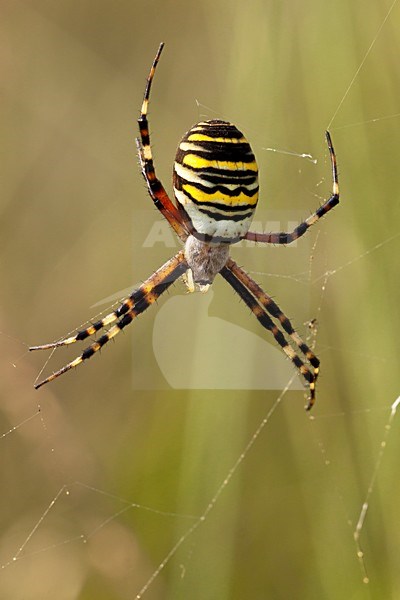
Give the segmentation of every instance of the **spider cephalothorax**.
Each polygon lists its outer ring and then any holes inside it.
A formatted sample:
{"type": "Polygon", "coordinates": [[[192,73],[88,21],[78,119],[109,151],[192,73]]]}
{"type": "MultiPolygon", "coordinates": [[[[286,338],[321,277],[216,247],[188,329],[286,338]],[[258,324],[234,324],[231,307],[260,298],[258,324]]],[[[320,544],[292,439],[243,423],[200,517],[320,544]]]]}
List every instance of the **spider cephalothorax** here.
{"type": "Polygon", "coordinates": [[[226,264],[229,257],[229,244],[208,242],[198,239],[195,235],[190,234],[185,242],[184,253],[185,259],[190,270],[193,281],[201,286],[211,285],[216,276],[226,264]]]}
{"type": "Polygon", "coordinates": [[[36,389],[85,361],[99,350],[153,303],[178,277],[185,276],[190,291],[197,283],[202,291],[207,290],[217,274],[221,275],[241,297],[264,328],[270,331],[287,356],[294,364],[310,389],[307,409],[311,408],[315,399],[315,385],[319,372],[319,359],[296,332],[288,319],[273,300],[229,256],[229,246],[243,239],[266,243],[288,244],[297,239],[339,202],[339,189],[335,155],[329,133],[326,134],[332,169],[333,185],[332,195],[309,217],[291,232],[253,233],[249,229],[258,200],[258,169],[251,147],[241,132],[233,125],[225,121],[213,120],[198,123],[187,132],[179,144],[174,165],[173,180],[177,208],[171,201],[155,172],[150,141],[147,115],[150,92],[155,70],[164,45],[160,44],[148,77],[140,116],[138,120],[140,135],[137,144],[142,171],[152,200],[184,244],[184,248],[157,270],[113,312],[72,336],[47,344],[30,347],[31,350],[47,349],[67,345],[84,340],[107,327],[112,326],[83,351],[81,355],[36,385],[36,389]]]}

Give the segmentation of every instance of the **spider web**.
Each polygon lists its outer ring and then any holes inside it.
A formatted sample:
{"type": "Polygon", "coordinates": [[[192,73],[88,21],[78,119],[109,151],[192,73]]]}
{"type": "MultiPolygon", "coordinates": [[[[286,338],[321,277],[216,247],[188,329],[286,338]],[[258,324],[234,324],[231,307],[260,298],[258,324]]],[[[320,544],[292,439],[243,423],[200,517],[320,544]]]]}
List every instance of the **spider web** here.
{"type": "MultiPolygon", "coordinates": [[[[189,515],[165,511],[149,506],[139,504],[128,499],[79,481],[63,484],[41,513],[15,550],[1,565],[2,570],[10,569],[16,563],[29,560],[39,554],[50,553],[64,546],[75,544],[87,544],[103,530],[127,512],[136,511],[151,513],[165,519],[179,520],[184,530],[149,577],[138,591],[127,595],[138,600],[145,595],[163,570],[179,551],[198,530],[206,525],[210,514],[221,500],[222,495],[231,482],[259,439],[263,431],[272,426],[275,413],[287,394],[293,380],[289,380],[286,387],[278,394],[246,444],[217,487],[207,503],[203,512],[196,515],[189,515]],[[57,509],[64,510],[66,502],[83,490],[96,496],[111,500],[120,507],[98,523],[89,531],[68,537],[45,546],[33,543],[41,528],[57,509]]],[[[400,400],[400,396],[383,408],[367,407],[355,412],[368,414],[382,411],[387,414],[381,427],[381,435],[371,462],[369,479],[358,515],[351,517],[341,489],[340,481],[335,481],[335,474],[329,475],[333,482],[333,492],[342,508],[345,518],[354,541],[354,553],[359,563],[362,581],[368,585],[369,576],[362,544],[362,535],[368,512],[393,426],[400,400]]],[[[315,314],[319,314],[330,280],[345,269],[399,240],[400,233],[376,244],[364,252],[333,269],[328,270],[313,280],[313,284],[319,286],[320,298],[315,314]]],[[[309,419],[313,440],[325,468],[331,470],[333,461],[326,447],[323,436],[318,426],[321,421],[337,419],[348,419],[351,414],[350,410],[338,414],[311,415],[309,419]]],[[[46,432],[48,428],[39,405],[36,411],[2,433],[2,440],[22,431],[34,421],[39,421],[42,429],[46,432]]],[[[318,329],[310,328],[311,343],[318,334],[318,329]]],[[[292,379],[297,376],[294,372],[292,379]]]]}
{"type": "MultiPolygon", "coordinates": [[[[54,424],[54,415],[46,411],[46,417],[40,405],[31,413],[20,419],[20,408],[7,401],[5,406],[10,426],[4,428],[0,437],[3,447],[18,434],[25,442],[47,439],[48,443],[46,450],[53,454],[53,473],[63,482],[42,510],[34,522],[7,535],[3,541],[1,556],[1,570],[9,574],[16,564],[28,561],[38,555],[51,556],[61,548],[71,545],[87,546],[107,531],[111,524],[116,523],[126,514],[139,513],[141,520],[145,521],[145,512],[158,519],[158,526],[161,530],[160,522],[173,520],[182,532],[165,552],[162,559],[148,577],[125,593],[124,597],[140,599],[150,593],[161,573],[173,559],[179,559],[182,578],[190,565],[190,555],[189,542],[201,528],[206,527],[213,512],[218,508],[245,461],[250,461],[255,444],[268,432],[271,437],[274,422],[292,381],[288,380],[286,387],[278,393],[263,417],[258,422],[232,464],[225,470],[224,475],[204,503],[204,510],[194,514],[164,510],[147,504],[137,503],[125,497],[111,493],[78,479],[65,483],[67,470],[57,450],[59,432],[54,424]],[[101,504],[105,516],[90,525],[80,530],[80,523],[75,524],[76,534],[63,536],[51,543],[44,543],[41,531],[54,520],[59,521],[64,513],[68,513],[68,505],[79,499],[83,493],[93,495],[93,503],[101,504]],[[38,425],[38,432],[32,433],[32,424],[38,425]]],[[[368,568],[368,553],[363,550],[363,535],[376,488],[379,474],[383,468],[385,453],[390,452],[390,442],[400,397],[386,398],[382,406],[369,405],[333,414],[311,415],[309,419],[310,432],[317,454],[321,459],[326,476],[332,481],[333,502],[340,506],[354,542],[354,555],[360,565],[360,579],[368,585],[371,579],[368,568]],[[376,417],[375,437],[375,448],[369,457],[368,470],[362,498],[357,510],[349,509],[338,471],[334,466],[338,458],[331,455],[323,422],[330,423],[354,417],[358,420],[369,415],[376,417]]],[[[322,309],[335,278],[343,272],[376,255],[387,247],[396,253],[400,234],[394,234],[372,244],[368,248],[314,276],[312,264],[318,251],[319,236],[310,255],[310,267],[307,272],[286,276],[295,281],[309,280],[318,297],[314,314],[316,325],[310,328],[310,340],[320,336],[320,326],[322,309]]],[[[331,124],[351,90],[396,2],[389,9],[373,40],[331,119],[331,124]]],[[[23,353],[15,351],[17,358],[7,364],[14,369],[24,370],[28,344],[2,333],[16,349],[21,344],[26,347],[23,353]]],[[[375,123],[398,117],[398,113],[371,119],[364,123],[375,123]]],[[[328,351],[335,350],[343,355],[347,348],[334,348],[322,345],[321,359],[328,351]]],[[[253,273],[262,277],[282,279],[282,274],[262,272],[253,273]]],[[[382,359],[390,369],[391,357],[377,357],[376,360],[382,359]]],[[[298,158],[310,160],[308,153],[299,153],[298,158]]],[[[332,129],[356,127],[359,122],[332,129]]],[[[98,564],[105,558],[97,557],[98,564]]],[[[131,547],[132,554],[138,551],[131,547]]]]}

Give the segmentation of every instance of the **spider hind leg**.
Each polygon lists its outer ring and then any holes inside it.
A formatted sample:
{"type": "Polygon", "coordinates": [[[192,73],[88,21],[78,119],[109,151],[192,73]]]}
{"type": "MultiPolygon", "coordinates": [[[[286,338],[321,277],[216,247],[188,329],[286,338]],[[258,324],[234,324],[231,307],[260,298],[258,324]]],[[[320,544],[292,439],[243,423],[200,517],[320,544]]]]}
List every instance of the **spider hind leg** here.
{"type": "Polygon", "coordinates": [[[331,162],[332,182],[332,194],[318,209],[303,222],[298,225],[293,231],[289,232],[263,233],[258,233],[249,231],[241,238],[257,242],[277,244],[281,244],[285,245],[293,242],[305,234],[312,225],[313,225],[339,203],[339,192],[338,173],[336,157],[331,138],[330,133],[326,131],[326,139],[331,162]]]}

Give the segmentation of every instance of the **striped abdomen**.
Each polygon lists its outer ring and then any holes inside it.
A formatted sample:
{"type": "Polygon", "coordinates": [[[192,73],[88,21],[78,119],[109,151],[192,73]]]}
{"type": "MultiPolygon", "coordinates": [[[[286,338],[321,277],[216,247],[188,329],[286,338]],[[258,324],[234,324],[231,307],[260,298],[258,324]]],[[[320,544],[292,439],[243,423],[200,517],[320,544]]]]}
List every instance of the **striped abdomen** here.
{"type": "Polygon", "coordinates": [[[214,120],[198,123],[189,130],[180,142],[175,159],[173,178],[175,195],[178,207],[187,214],[195,231],[202,238],[208,241],[214,239],[229,242],[236,241],[248,231],[258,200],[258,170],[256,160],[249,144],[240,131],[233,125],[225,121],[214,120]]]}

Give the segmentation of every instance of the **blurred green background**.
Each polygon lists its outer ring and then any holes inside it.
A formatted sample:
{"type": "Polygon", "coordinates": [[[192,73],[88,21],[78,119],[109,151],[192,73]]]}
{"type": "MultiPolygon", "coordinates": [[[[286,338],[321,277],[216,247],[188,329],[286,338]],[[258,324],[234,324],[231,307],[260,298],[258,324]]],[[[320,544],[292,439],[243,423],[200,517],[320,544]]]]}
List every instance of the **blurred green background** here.
{"type": "MultiPolygon", "coordinates": [[[[369,499],[369,508],[360,538],[370,583],[364,584],[352,535],[376,467],[392,404],[400,392],[398,372],[399,291],[400,87],[400,3],[396,3],[341,106],[341,101],[387,14],[392,1],[337,0],[218,2],[66,0],[3,1],[1,8],[1,242],[0,565],[0,598],[114,600],[134,598],[180,539],[203,512],[278,397],[279,390],[173,390],[166,384],[138,390],[136,380],[159,381],[152,330],[158,313],[171,298],[186,293],[181,284],[92,361],[36,393],[32,385],[43,366],[47,375],[81,350],[59,349],[46,365],[49,353],[28,354],[27,346],[56,339],[109,306],[94,307],[95,303],[144,279],[175,250],[161,247],[157,256],[132,251],[132,219],[152,208],[139,172],[135,151],[136,122],[147,74],[159,41],[167,42],[153,88],[150,119],[157,170],[169,191],[175,147],[184,132],[200,118],[227,118],[245,132],[258,158],[261,176],[260,208],[307,217],[332,190],[324,131],[337,111],[330,127],[338,159],[343,202],[294,249],[273,248],[231,252],[277,300],[304,337],[308,335],[306,321],[317,317],[316,350],[323,363],[312,420],[304,411],[304,391],[287,392],[205,519],[180,547],[143,596],[149,599],[396,599],[400,593],[400,537],[398,464],[399,424],[395,417],[369,499]],[[267,149],[311,154],[318,163],[267,149]]],[[[183,310],[163,344],[180,367],[201,376],[198,347],[218,348],[221,340],[188,324],[183,310]]],[[[221,279],[215,282],[210,314],[271,341],[221,279]]],[[[269,370],[267,358],[249,345],[241,349],[257,369],[269,370]]],[[[229,350],[221,346],[220,362],[229,364],[229,350]]]]}

